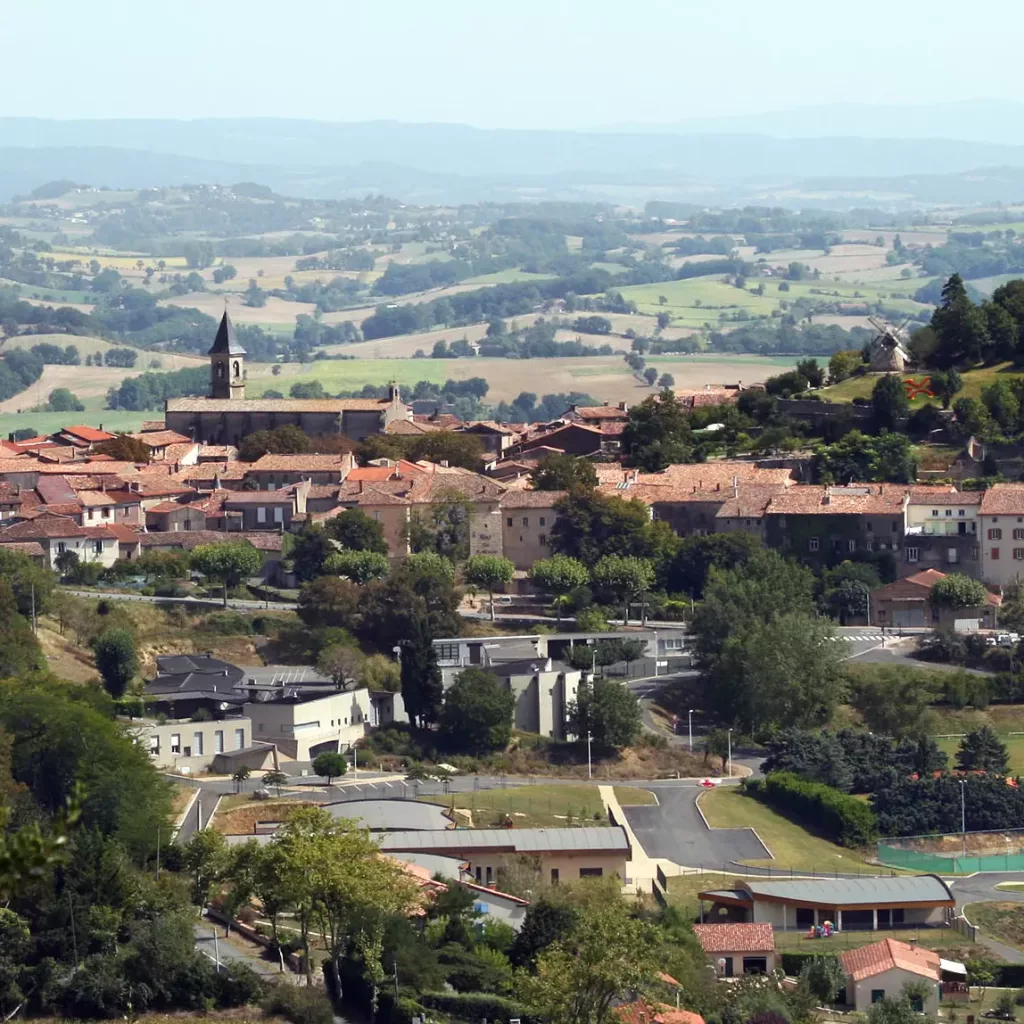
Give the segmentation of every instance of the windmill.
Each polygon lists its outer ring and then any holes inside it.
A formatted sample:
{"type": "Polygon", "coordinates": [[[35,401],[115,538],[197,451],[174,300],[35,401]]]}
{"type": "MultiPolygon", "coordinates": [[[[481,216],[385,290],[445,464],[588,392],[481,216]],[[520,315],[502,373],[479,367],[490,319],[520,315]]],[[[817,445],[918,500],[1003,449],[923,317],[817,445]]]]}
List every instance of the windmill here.
{"type": "Polygon", "coordinates": [[[870,369],[875,372],[902,372],[911,360],[911,356],[905,347],[903,330],[910,318],[906,319],[898,328],[889,323],[871,315],[869,321],[878,333],[872,340],[869,346],[870,369]]]}

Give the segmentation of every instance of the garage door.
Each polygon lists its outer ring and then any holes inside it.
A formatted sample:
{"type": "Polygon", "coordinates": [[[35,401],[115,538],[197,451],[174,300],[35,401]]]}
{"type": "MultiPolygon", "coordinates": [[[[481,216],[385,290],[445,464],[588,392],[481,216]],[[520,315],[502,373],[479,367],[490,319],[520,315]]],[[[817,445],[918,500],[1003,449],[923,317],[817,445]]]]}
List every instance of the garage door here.
{"type": "Polygon", "coordinates": [[[922,627],[926,626],[924,609],[919,608],[914,609],[896,609],[893,613],[893,625],[897,627],[922,627]]]}

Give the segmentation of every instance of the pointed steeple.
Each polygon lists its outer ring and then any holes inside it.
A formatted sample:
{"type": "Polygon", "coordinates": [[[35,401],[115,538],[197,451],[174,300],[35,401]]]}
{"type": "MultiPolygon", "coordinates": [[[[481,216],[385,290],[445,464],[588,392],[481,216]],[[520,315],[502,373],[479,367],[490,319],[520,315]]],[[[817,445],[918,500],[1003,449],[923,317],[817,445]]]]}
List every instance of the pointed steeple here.
{"type": "Polygon", "coordinates": [[[213,344],[207,355],[245,355],[246,351],[237,340],[234,328],[226,309],[225,309],[213,344]]]}

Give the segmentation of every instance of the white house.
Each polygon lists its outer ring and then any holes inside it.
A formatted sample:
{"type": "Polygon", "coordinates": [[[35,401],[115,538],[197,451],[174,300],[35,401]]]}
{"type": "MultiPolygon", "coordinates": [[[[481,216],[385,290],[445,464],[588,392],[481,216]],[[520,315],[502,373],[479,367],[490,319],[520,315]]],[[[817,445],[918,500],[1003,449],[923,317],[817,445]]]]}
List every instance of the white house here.
{"type": "Polygon", "coordinates": [[[840,958],[846,978],[846,1003],[860,1012],[868,1012],[872,1004],[887,998],[901,998],[907,985],[923,989],[922,995],[911,995],[911,1004],[916,1011],[935,1018],[943,992],[943,978],[949,978],[956,989],[962,989],[966,980],[966,967],[958,962],[941,959],[938,954],[918,946],[887,938],[879,942],[842,953],[840,958]]]}

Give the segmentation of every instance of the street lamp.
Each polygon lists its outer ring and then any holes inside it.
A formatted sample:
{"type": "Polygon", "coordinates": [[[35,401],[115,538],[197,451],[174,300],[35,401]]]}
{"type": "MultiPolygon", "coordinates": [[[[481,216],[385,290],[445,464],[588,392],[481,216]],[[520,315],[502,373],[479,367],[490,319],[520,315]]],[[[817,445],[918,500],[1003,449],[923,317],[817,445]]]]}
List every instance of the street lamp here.
{"type": "Polygon", "coordinates": [[[959,779],[961,791],[961,820],[962,848],[963,856],[966,857],[966,838],[965,815],[965,791],[966,779],[959,779]]]}
{"type": "Polygon", "coordinates": [[[689,749],[691,753],[693,749],[692,715],[696,709],[688,709],[688,721],[689,743],[689,749]]]}
{"type": "Polygon", "coordinates": [[[732,765],[731,742],[731,734],[734,729],[730,728],[727,730],[728,746],[728,776],[732,778],[732,765]]]}
{"type": "Polygon", "coordinates": [[[591,753],[592,733],[588,728],[587,739],[588,774],[588,779],[592,779],[592,760],[591,753]]]}

